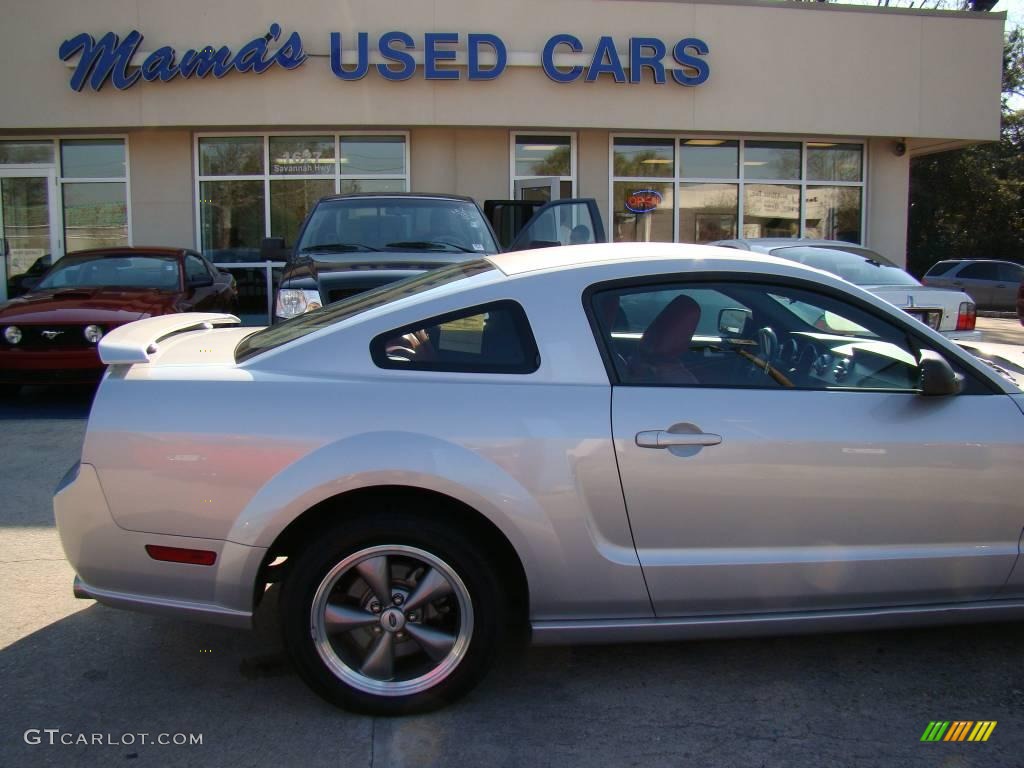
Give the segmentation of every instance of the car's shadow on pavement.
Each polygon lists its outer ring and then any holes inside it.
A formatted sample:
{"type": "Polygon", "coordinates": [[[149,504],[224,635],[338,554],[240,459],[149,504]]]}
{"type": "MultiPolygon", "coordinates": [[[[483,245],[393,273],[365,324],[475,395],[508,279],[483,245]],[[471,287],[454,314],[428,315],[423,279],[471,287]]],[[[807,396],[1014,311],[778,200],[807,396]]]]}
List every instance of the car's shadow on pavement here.
{"type": "Polygon", "coordinates": [[[271,598],[251,633],[122,612],[93,604],[18,641],[2,653],[6,765],[104,765],[138,756],[158,765],[526,766],[603,765],[825,766],[829,765],[1020,766],[1024,741],[1024,624],[986,625],[910,631],[604,647],[533,648],[507,654],[476,691],[461,702],[429,715],[378,720],[337,710],[310,693],[285,660],[276,629],[276,610],[271,598]],[[47,727],[74,734],[202,734],[202,746],[110,745],[24,744],[23,732],[47,727]],[[985,744],[921,744],[920,737],[930,720],[996,720],[1000,724],[985,744]]]}
{"type": "Polygon", "coordinates": [[[0,398],[0,420],[77,419],[87,419],[96,390],[96,385],[72,385],[55,383],[51,384],[26,386],[17,394],[0,398]]]}

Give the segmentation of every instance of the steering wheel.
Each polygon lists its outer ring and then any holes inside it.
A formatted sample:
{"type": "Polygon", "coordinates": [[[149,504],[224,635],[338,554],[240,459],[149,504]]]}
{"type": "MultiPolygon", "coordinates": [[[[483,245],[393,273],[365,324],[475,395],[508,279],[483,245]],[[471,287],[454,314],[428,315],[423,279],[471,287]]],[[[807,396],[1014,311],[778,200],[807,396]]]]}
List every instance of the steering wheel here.
{"type": "Polygon", "coordinates": [[[742,349],[736,350],[740,355],[751,362],[751,371],[759,371],[769,376],[781,386],[788,388],[795,388],[794,383],[772,363],[777,362],[780,349],[777,334],[769,327],[764,327],[758,330],[758,354],[754,355],[742,349]]]}

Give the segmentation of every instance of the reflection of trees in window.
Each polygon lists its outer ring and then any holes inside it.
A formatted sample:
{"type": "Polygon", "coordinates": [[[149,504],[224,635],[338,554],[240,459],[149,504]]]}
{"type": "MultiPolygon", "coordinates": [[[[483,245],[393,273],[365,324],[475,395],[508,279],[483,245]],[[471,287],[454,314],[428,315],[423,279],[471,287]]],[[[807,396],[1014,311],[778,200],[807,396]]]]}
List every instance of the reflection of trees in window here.
{"type": "Polygon", "coordinates": [[[538,176],[571,176],[571,147],[567,145],[558,147],[548,152],[544,158],[532,161],[525,158],[521,161],[530,163],[529,173],[538,176]]]}
{"type": "Polygon", "coordinates": [[[807,158],[807,178],[811,180],[832,181],[861,181],[861,147],[857,145],[836,145],[831,147],[817,147],[809,146],[807,158]]]}
{"type": "Polygon", "coordinates": [[[239,175],[260,174],[263,170],[263,140],[259,137],[225,137],[223,138],[200,139],[201,159],[200,175],[239,175]]]}
{"type": "Polygon", "coordinates": [[[203,226],[203,249],[217,249],[247,247],[252,248],[258,247],[264,231],[263,181],[201,182],[201,207],[203,226]]]}
{"type": "Polygon", "coordinates": [[[614,172],[616,176],[636,177],[671,176],[674,171],[670,163],[654,162],[665,159],[665,153],[654,150],[642,150],[644,151],[626,153],[617,151],[614,157],[614,172]]]}

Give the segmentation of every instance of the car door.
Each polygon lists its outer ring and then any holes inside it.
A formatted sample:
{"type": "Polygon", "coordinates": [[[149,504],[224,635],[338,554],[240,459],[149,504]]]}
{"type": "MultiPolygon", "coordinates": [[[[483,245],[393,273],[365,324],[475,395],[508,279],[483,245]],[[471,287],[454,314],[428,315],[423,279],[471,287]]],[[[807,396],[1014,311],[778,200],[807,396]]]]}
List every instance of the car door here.
{"type": "Polygon", "coordinates": [[[953,285],[969,294],[979,308],[992,307],[994,299],[994,287],[999,279],[998,265],[992,262],[979,262],[964,265],[954,277],[953,285]]]}
{"type": "Polygon", "coordinates": [[[1024,267],[1010,263],[998,263],[999,279],[993,290],[993,307],[1004,310],[1011,310],[1015,308],[1018,290],[1024,273],[1024,267]]]}
{"type": "Polygon", "coordinates": [[[570,198],[544,203],[534,200],[485,200],[485,215],[490,221],[504,250],[511,251],[552,246],[606,242],[605,231],[596,200],[589,198],[570,198]]]}
{"type": "Polygon", "coordinates": [[[917,393],[917,346],[907,327],[809,287],[738,281],[713,283],[671,280],[659,285],[628,285],[595,292],[589,301],[613,378],[612,427],[623,492],[637,549],[657,616],[849,608],[951,602],[991,597],[1004,584],[1016,560],[1023,517],[1018,492],[1024,418],[1009,396],[992,393],[983,382],[970,378],[962,395],[929,398],[917,393]]]}
{"type": "Polygon", "coordinates": [[[185,298],[183,304],[187,305],[188,311],[213,311],[219,308],[218,295],[218,290],[212,275],[203,259],[196,254],[190,252],[185,254],[184,260],[185,266],[185,298]]]}

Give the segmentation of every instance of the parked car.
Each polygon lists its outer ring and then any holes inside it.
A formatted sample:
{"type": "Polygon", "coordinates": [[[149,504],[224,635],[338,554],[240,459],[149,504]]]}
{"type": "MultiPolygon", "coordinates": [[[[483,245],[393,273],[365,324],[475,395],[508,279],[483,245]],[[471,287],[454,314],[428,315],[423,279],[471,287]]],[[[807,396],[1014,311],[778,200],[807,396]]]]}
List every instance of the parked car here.
{"type": "Polygon", "coordinates": [[[247,628],[270,583],[281,582],[278,610],[287,651],[305,682],[329,701],[361,711],[390,714],[438,707],[471,689],[490,665],[500,639],[527,623],[537,643],[625,642],[1024,618],[1024,567],[1015,566],[1024,518],[1018,481],[1024,457],[1024,393],[981,361],[870,292],[800,264],[704,246],[625,242],[500,254],[463,261],[362,294],[262,330],[237,327],[232,316],[205,313],[151,318],[113,330],[99,345],[110,370],[95,396],[81,458],[55,491],[55,516],[79,596],[126,608],[247,628]]]}
{"type": "MultiPolygon", "coordinates": [[[[567,199],[545,204],[535,201],[486,201],[487,218],[472,198],[450,195],[403,193],[363,193],[323,197],[309,212],[282,275],[275,303],[275,320],[286,319],[395,281],[446,265],[473,260],[502,250],[495,229],[508,239],[508,251],[532,247],[604,241],[604,231],[596,201],[589,199],[567,199]]],[[[280,249],[282,243],[273,238],[266,247],[280,249]]]]}
{"type": "Polygon", "coordinates": [[[105,368],[96,349],[101,338],[115,328],[138,319],[164,314],[197,311],[234,312],[237,301],[233,278],[210,265],[201,255],[189,250],[168,248],[140,247],[96,249],[69,254],[58,260],[26,294],[0,305],[0,384],[7,393],[15,392],[24,383],[45,381],[96,382],[105,368]]]}
{"type": "Polygon", "coordinates": [[[22,295],[36,286],[46,272],[52,265],[52,254],[45,254],[35,260],[25,272],[10,276],[8,280],[8,297],[16,297],[22,295]]]}
{"type": "Polygon", "coordinates": [[[1024,325],[1024,279],[1023,277],[1017,292],[1016,309],[1018,318],[1022,325],[1024,325]]]}
{"type": "Polygon", "coordinates": [[[996,310],[1011,310],[1015,308],[1019,287],[1024,277],[1024,265],[1007,261],[977,259],[979,260],[949,260],[939,261],[928,270],[922,278],[922,284],[929,286],[960,289],[969,294],[980,308],[996,310]]]}
{"type": "Polygon", "coordinates": [[[713,244],[761,253],[802,263],[837,275],[892,303],[949,338],[977,338],[981,335],[976,330],[976,304],[972,298],[962,291],[923,286],[914,277],[875,251],[843,241],[779,238],[721,240],[713,244]]]}

